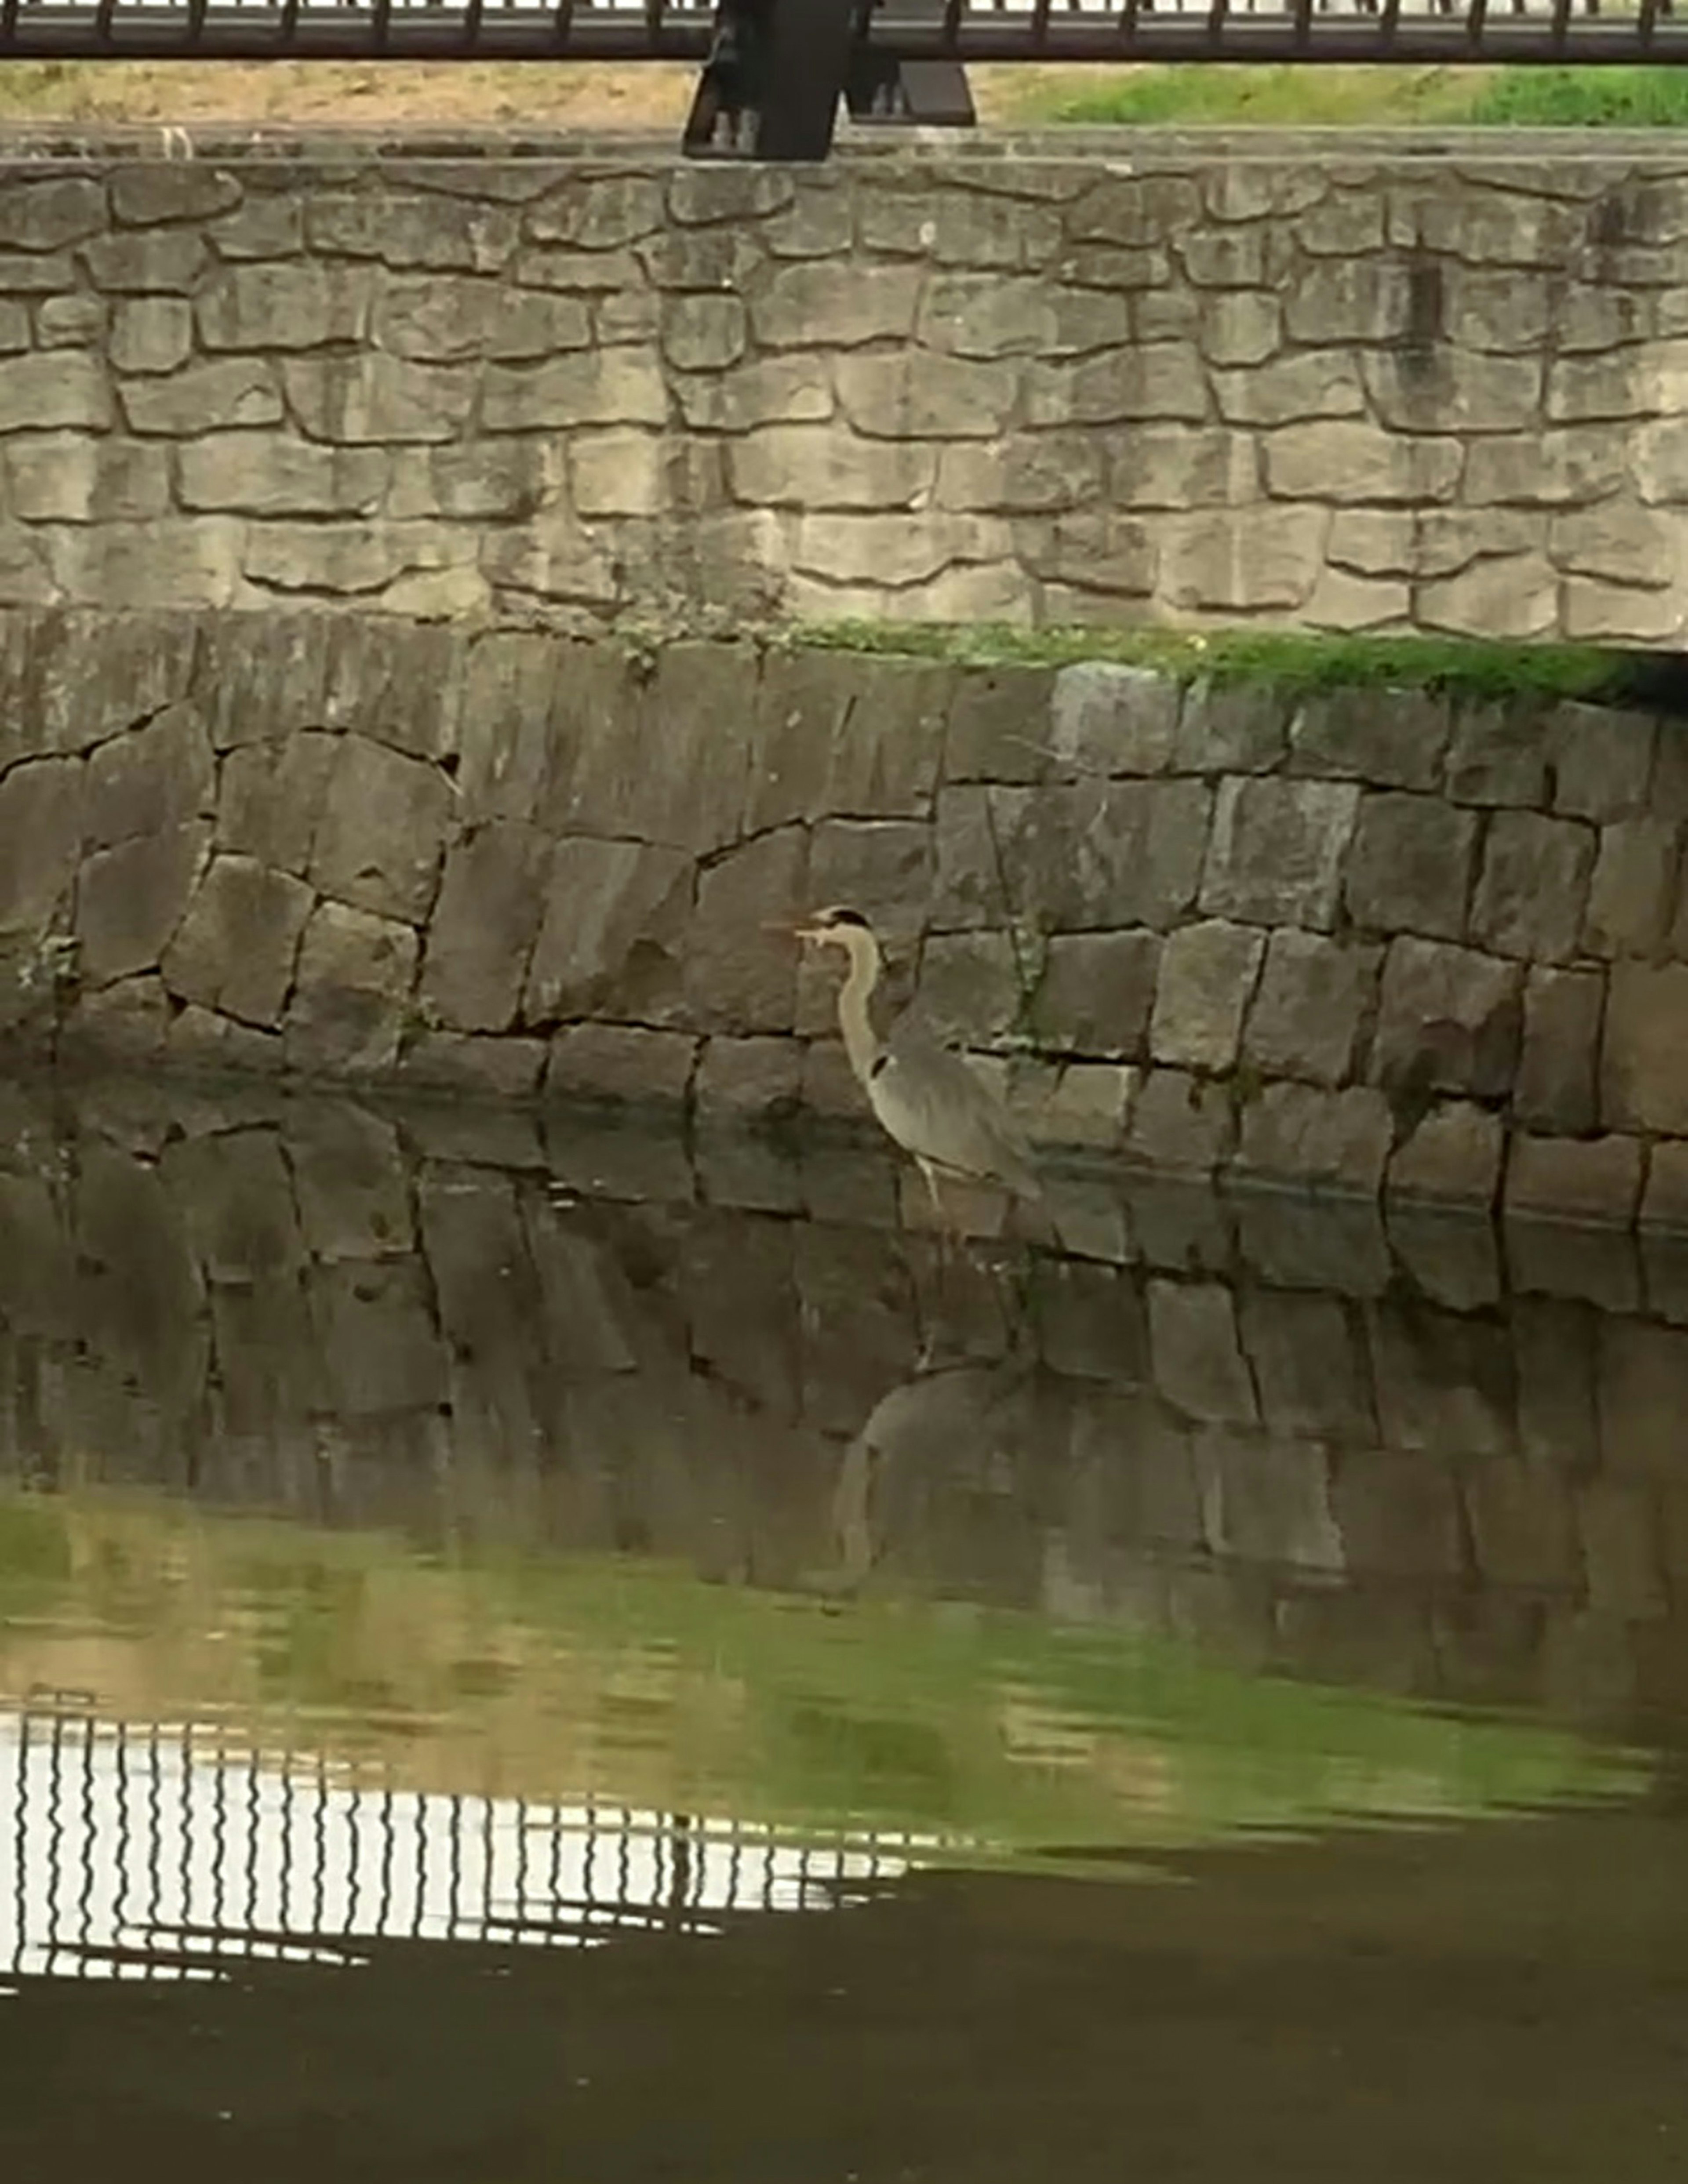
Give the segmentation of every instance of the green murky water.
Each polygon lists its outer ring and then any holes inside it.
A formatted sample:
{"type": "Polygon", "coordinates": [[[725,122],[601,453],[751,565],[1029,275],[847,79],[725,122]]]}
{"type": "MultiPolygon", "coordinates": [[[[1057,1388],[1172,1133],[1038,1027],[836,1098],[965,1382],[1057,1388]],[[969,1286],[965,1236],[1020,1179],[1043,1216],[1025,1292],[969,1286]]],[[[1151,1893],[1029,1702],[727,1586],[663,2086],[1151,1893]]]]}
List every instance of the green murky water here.
{"type": "Polygon", "coordinates": [[[134,1087],[8,1099],[0,1201],[0,2146],[16,2176],[843,2179],[1303,2176],[1674,2176],[1688,2142],[1682,1803],[1688,1316],[1678,1258],[1608,1239],[1545,1239],[1064,1178],[1074,1255],[937,1244],[900,1221],[896,1173],[874,1149],[638,1139],[596,1123],[154,1095],[134,1087]]]}

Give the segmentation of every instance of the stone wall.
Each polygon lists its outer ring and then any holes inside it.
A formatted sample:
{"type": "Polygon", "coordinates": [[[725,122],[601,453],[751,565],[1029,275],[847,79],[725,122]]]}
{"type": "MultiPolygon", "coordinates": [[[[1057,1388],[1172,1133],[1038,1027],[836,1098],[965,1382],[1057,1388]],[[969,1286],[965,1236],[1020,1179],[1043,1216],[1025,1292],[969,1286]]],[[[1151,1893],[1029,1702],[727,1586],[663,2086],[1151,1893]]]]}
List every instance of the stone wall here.
{"type": "Polygon", "coordinates": [[[305,599],[414,614],[599,622],[618,615],[775,616],[1262,621],[1680,643],[1688,619],[1688,176],[1674,153],[1357,146],[1341,154],[1149,137],[1062,156],[861,153],[814,171],[685,164],[659,155],[415,157],[205,137],[191,159],[139,160],[133,145],[17,143],[0,181],[0,604],[255,607],[305,599]]]}
{"type": "Polygon", "coordinates": [[[1652,1710],[1679,1713],[1688,1686],[1687,1260],[1680,1240],[1545,1235],[1350,1209],[1310,1222],[1295,1205],[1139,1184],[1128,1192],[1129,1257],[1033,1256],[1003,1280],[891,1223],[893,1162],[877,1148],[792,1156],[703,1134],[696,1144],[551,1119],[285,1100],[265,1087],[212,1100],[136,1082],[81,1098],[74,1127],[0,1085],[0,1483],[187,1487],[208,1502],[470,1540],[653,1553],[774,1588],[866,1580],[880,1591],[944,1592],[1200,1637],[1236,1658],[1437,1699],[1533,1703],[1618,1730],[1652,1710]]]}
{"type": "Polygon", "coordinates": [[[833,1032],[833,973],[800,959],[788,927],[818,903],[853,902],[883,929],[895,976],[940,1034],[975,1050],[1036,1141],[1112,1164],[1628,1224],[1688,1223],[1688,723],[1575,705],[1481,705],[1423,694],[1357,690],[1296,701],[1262,688],[1214,689],[1105,664],[985,669],[838,651],[686,642],[649,655],[539,632],[460,631],[340,615],[125,617],[43,611],[0,623],[0,1019],[16,1051],[512,1096],[663,1100],[704,1118],[865,1114],[833,1032]]]}

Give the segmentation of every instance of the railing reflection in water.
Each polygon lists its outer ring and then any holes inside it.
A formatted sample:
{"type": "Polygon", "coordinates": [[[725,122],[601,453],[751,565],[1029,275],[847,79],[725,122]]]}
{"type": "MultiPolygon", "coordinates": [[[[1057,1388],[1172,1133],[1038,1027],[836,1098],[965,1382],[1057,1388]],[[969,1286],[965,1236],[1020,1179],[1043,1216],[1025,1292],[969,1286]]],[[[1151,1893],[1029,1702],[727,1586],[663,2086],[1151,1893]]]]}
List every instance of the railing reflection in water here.
{"type": "Polygon", "coordinates": [[[220,1723],[136,1724],[103,1719],[73,1699],[38,1697],[0,1715],[0,1812],[4,1814],[10,1883],[0,1898],[0,1977],[211,1980],[230,1975],[231,1960],[274,1958],[354,1966],[364,1960],[360,1944],[391,1939],[587,1949],[640,1931],[707,1936],[731,1913],[822,1911],[848,1902],[865,1885],[900,1876],[919,1845],[894,1833],[808,1842],[739,1821],[480,1794],[442,1794],[359,1781],[315,1752],[259,1749],[220,1723]]]}

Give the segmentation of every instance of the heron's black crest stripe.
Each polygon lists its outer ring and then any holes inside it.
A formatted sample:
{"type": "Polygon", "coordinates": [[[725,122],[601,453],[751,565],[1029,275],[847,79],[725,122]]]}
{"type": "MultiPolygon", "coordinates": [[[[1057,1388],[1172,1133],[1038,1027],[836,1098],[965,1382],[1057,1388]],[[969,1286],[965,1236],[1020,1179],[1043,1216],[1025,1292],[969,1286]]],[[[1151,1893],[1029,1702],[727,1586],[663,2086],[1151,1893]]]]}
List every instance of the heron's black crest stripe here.
{"type": "Polygon", "coordinates": [[[889,1065],[890,1057],[888,1053],[882,1052],[876,1056],[869,1067],[868,1074],[870,1079],[876,1079],[889,1065]]]}

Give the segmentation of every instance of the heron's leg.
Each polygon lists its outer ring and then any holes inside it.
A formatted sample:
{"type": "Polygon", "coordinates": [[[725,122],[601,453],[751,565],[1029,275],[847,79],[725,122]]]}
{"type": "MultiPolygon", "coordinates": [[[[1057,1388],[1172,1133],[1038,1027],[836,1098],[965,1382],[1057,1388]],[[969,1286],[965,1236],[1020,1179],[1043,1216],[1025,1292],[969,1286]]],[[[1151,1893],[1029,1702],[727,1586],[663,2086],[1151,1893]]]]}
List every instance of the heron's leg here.
{"type": "Polygon", "coordinates": [[[948,1263],[949,1253],[946,1214],[935,1170],[928,1162],[916,1156],[916,1163],[928,1188],[937,1223],[937,1243],[940,1267],[948,1263]]]}

